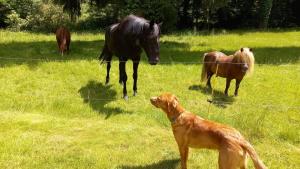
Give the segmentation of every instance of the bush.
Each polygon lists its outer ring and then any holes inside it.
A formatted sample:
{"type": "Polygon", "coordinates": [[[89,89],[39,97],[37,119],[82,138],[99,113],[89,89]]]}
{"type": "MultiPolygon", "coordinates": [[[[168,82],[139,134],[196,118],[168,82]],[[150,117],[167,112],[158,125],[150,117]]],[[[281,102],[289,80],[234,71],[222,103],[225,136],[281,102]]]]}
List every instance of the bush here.
{"type": "Polygon", "coordinates": [[[30,15],[31,15],[34,3],[34,1],[32,0],[7,0],[7,2],[12,9],[19,15],[19,18],[25,19],[30,15]]]}
{"type": "Polygon", "coordinates": [[[34,31],[53,32],[55,31],[57,27],[64,25],[65,26],[70,25],[70,20],[67,14],[64,14],[61,6],[52,4],[53,3],[42,3],[40,4],[35,4],[34,7],[32,14],[27,17],[27,22],[26,29],[29,30],[34,31]]]}
{"type": "Polygon", "coordinates": [[[26,26],[27,22],[25,19],[20,18],[20,15],[13,10],[12,10],[10,14],[8,15],[6,20],[5,21],[8,26],[7,28],[13,31],[19,31],[26,26]]]}

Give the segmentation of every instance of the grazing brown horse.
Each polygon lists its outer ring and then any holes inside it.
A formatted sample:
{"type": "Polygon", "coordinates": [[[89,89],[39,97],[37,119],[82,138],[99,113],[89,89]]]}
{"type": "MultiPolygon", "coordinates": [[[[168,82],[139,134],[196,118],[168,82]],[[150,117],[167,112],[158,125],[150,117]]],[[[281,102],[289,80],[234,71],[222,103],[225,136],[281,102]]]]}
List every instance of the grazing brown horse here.
{"type": "Polygon", "coordinates": [[[149,64],[153,65],[157,64],[159,60],[159,44],[160,28],[161,24],[157,24],[152,21],[151,22],[143,18],[132,15],[129,15],[122,20],[118,23],[112,25],[106,30],[104,47],[101,54],[98,59],[102,61],[100,63],[107,62],[107,67],[106,84],[108,84],[110,79],[109,75],[111,64],[112,56],[115,55],[119,58],[119,83],[123,85],[123,97],[126,101],[128,99],[126,86],[127,78],[126,70],[125,69],[127,60],[129,59],[133,61],[133,77],[134,81],[133,85],[134,97],[137,93],[137,89],[138,67],[140,60],[140,56],[142,52],[142,49],[144,49],[148,58],[149,64]]]}
{"type": "Polygon", "coordinates": [[[226,82],[225,95],[228,95],[228,89],[230,85],[231,80],[234,79],[236,80],[236,87],[234,93],[236,97],[238,94],[239,85],[246,73],[252,73],[254,69],[254,56],[251,48],[241,48],[240,50],[236,51],[234,55],[232,55],[228,56],[221,52],[215,51],[216,52],[205,53],[203,59],[203,66],[202,70],[201,81],[207,81],[207,85],[210,89],[211,87],[211,83],[210,81],[212,76],[215,74],[218,76],[226,78],[226,82]]]}
{"type": "Polygon", "coordinates": [[[63,56],[64,52],[69,52],[69,48],[71,39],[70,33],[68,29],[64,27],[61,27],[57,29],[56,34],[56,38],[59,50],[59,51],[63,56]]]}

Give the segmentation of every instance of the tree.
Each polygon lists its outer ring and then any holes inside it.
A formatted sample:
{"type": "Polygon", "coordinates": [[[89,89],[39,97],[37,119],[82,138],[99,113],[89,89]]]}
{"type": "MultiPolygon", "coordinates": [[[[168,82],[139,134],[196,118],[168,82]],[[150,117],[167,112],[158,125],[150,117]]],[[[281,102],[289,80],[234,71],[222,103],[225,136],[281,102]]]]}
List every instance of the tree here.
{"type": "Polygon", "coordinates": [[[69,15],[72,21],[75,21],[81,14],[81,6],[82,0],[54,0],[55,3],[63,5],[63,10],[67,12],[69,15]]]}
{"type": "Polygon", "coordinates": [[[267,28],[268,26],[269,19],[272,7],[273,1],[274,0],[259,0],[258,3],[258,27],[261,28],[267,28]]]}
{"type": "Polygon", "coordinates": [[[31,14],[33,7],[33,2],[34,4],[33,0],[7,0],[7,2],[12,9],[20,16],[20,18],[24,19],[31,14]]]}
{"type": "Polygon", "coordinates": [[[8,18],[7,16],[9,15],[11,10],[10,9],[6,3],[5,2],[1,2],[0,0],[0,28],[4,28],[8,26],[8,23],[7,25],[6,21],[8,18]]]}

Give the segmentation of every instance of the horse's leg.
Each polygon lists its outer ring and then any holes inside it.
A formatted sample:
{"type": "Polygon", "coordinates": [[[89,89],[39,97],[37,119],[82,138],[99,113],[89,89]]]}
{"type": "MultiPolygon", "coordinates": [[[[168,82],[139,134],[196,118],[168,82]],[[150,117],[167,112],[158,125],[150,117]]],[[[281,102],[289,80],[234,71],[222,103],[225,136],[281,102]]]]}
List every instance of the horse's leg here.
{"type": "Polygon", "coordinates": [[[111,64],[112,56],[111,55],[107,58],[106,63],[107,61],[107,72],[105,85],[107,85],[109,83],[110,79],[110,72],[111,64]]]}
{"type": "Polygon", "coordinates": [[[211,89],[212,88],[211,85],[211,79],[213,75],[213,73],[209,72],[207,72],[207,84],[206,85],[211,89]]]}
{"type": "Polygon", "coordinates": [[[128,100],[126,85],[127,80],[126,67],[126,62],[124,61],[120,61],[119,67],[120,65],[121,78],[123,85],[123,98],[126,100],[128,100]]]}
{"type": "Polygon", "coordinates": [[[238,95],[238,91],[241,80],[237,79],[236,80],[236,86],[234,95],[237,96],[238,95]]]}
{"type": "Polygon", "coordinates": [[[232,79],[228,78],[226,80],[226,87],[224,92],[227,97],[228,95],[228,90],[230,86],[230,83],[232,79]]]}
{"type": "Polygon", "coordinates": [[[133,88],[134,94],[132,95],[136,96],[137,94],[137,83],[138,73],[138,69],[139,61],[132,61],[134,62],[133,65],[133,69],[134,73],[133,71],[133,77],[134,81],[133,88]]]}

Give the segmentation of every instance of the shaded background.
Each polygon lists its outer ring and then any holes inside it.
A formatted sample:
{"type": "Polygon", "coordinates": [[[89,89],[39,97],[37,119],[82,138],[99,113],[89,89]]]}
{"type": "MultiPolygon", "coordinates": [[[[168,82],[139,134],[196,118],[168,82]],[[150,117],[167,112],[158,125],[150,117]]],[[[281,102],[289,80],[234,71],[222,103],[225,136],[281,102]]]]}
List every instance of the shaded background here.
{"type": "Polygon", "coordinates": [[[163,32],[170,32],[180,30],[208,30],[217,29],[274,28],[299,27],[300,23],[300,12],[296,9],[300,9],[300,1],[294,0],[214,0],[215,1],[207,0],[135,0],[0,0],[0,27],[17,31],[22,30],[26,30],[42,32],[52,32],[60,25],[65,25],[69,27],[73,30],[102,30],[109,25],[118,21],[128,14],[133,14],[164,23],[163,32]]]}

